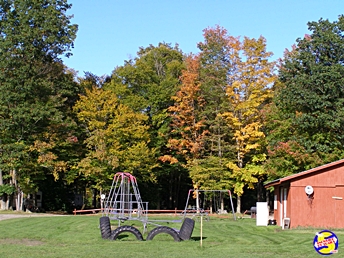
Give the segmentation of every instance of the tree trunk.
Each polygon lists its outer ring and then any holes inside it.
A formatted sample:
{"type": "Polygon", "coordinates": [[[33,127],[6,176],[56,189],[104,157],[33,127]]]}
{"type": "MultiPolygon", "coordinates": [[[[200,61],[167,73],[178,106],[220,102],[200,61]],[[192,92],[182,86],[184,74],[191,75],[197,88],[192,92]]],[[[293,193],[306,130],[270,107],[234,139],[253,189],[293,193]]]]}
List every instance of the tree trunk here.
{"type": "Polygon", "coordinates": [[[237,213],[241,213],[241,196],[237,195],[237,206],[236,211],[237,213]]]}
{"type": "Polygon", "coordinates": [[[220,208],[221,206],[220,211],[222,213],[224,213],[224,196],[220,191],[220,201],[221,199],[220,204],[220,208]]]}
{"type": "Polygon", "coordinates": [[[268,205],[268,207],[269,213],[271,210],[270,203],[270,199],[269,196],[270,198],[269,193],[270,192],[266,191],[266,201],[268,205]]]}
{"type": "Polygon", "coordinates": [[[23,209],[23,193],[20,189],[19,187],[16,194],[16,210],[18,211],[22,211],[23,209]]]}
{"type": "Polygon", "coordinates": [[[101,188],[99,192],[100,196],[100,207],[102,213],[103,211],[103,207],[104,209],[103,204],[103,197],[102,199],[103,193],[101,188]]]}
{"type": "Polygon", "coordinates": [[[8,194],[6,197],[5,206],[5,210],[8,210],[9,208],[9,203],[10,197],[8,194]]]}
{"type": "Polygon", "coordinates": [[[24,194],[21,190],[20,192],[20,211],[23,211],[23,203],[24,199],[23,196],[24,194]]]}
{"type": "Polygon", "coordinates": [[[180,198],[180,194],[181,182],[181,175],[179,171],[178,179],[176,187],[177,190],[176,191],[174,205],[175,207],[173,208],[178,208],[179,206],[180,200],[179,202],[180,198]]]}
{"type": "Polygon", "coordinates": [[[158,189],[156,192],[156,199],[157,205],[156,209],[160,210],[161,208],[161,197],[160,192],[158,189]]]}
{"type": "Polygon", "coordinates": [[[93,209],[96,209],[97,207],[97,190],[95,189],[93,189],[92,193],[93,191],[92,204],[93,209]]]}
{"type": "MultiPolygon", "coordinates": [[[[1,196],[0,207],[1,210],[5,210],[6,208],[6,202],[4,200],[5,196],[3,196],[5,195],[1,196]]],[[[4,185],[3,184],[3,178],[2,171],[0,168],[0,186],[4,185]]]]}
{"type": "Polygon", "coordinates": [[[173,180],[173,176],[171,172],[169,183],[169,192],[168,207],[166,208],[171,209],[172,209],[173,203],[173,182],[172,184],[173,180]]]}
{"type": "Polygon", "coordinates": [[[260,202],[264,201],[265,197],[264,199],[264,188],[262,179],[258,179],[257,188],[257,201],[260,202]]]}
{"type": "MultiPolygon", "coordinates": [[[[243,164],[243,160],[241,156],[240,157],[240,153],[238,150],[237,154],[238,166],[242,172],[243,164]]],[[[237,197],[237,213],[241,213],[241,194],[240,197],[238,194],[237,197]]],[[[239,145],[238,142],[237,140],[237,145],[239,145]]]]}
{"type": "Polygon", "coordinates": [[[200,210],[200,206],[199,203],[200,205],[199,200],[199,192],[200,191],[196,190],[196,209],[198,214],[200,210]]]}
{"type": "Polygon", "coordinates": [[[23,193],[18,185],[17,180],[17,176],[16,171],[14,168],[11,172],[11,176],[12,180],[11,185],[13,185],[16,189],[16,197],[15,195],[16,209],[18,211],[22,211],[23,209],[23,193]]]}

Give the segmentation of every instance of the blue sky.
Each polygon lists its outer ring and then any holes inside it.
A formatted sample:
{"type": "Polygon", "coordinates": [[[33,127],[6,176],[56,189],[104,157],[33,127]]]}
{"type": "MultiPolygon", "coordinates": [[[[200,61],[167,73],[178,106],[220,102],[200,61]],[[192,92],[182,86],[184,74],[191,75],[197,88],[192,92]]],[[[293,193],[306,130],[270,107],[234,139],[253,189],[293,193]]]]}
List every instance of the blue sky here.
{"type": "Polygon", "coordinates": [[[267,39],[267,50],[274,53],[273,60],[282,57],[284,50],[294,44],[297,38],[302,37],[308,32],[307,21],[317,21],[321,18],[333,21],[337,20],[339,15],[344,14],[344,0],[206,0],[177,0],[171,1],[159,0],[68,0],[73,5],[68,14],[75,15],[71,22],[79,25],[75,46],[72,52],[73,56],[68,59],[63,59],[65,64],[79,72],[79,76],[83,76],[86,71],[99,75],[110,75],[116,66],[122,66],[125,60],[135,57],[139,47],[146,47],[151,44],[157,46],[160,41],[173,44],[179,44],[179,48],[185,53],[198,53],[197,43],[203,41],[203,29],[217,25],[224,27],[231,36],[246,36],[252,38],[257,38],[261,35],[267,39]]]}

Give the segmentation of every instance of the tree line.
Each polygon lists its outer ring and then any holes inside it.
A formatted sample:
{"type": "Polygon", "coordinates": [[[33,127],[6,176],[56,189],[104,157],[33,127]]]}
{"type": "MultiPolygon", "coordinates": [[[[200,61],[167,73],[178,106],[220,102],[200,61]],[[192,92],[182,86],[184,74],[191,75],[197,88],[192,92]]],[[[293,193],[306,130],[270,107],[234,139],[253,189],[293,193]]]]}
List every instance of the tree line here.
{"type": "Polygon", "coordinates": [[[273,53],[268,52],[265,37],[253,38],[231,36],[225,28],[217,26],[204,29],[202,42],[197,43],[199,53],[185,54],[178,46],[163,42],[155,46],[140,47],[135,57],[116,67],[110,76],[98,76],[86,71],[83,77],[78,77],[74,70],[65,66],[61,59],[62,54],[70,57],[78,27],[66,13],[72,6],[65,0],[32,1],[12,0],[0,2],[0,185],[1,209],[8,209],[10,204],[20,210],[25,204],[24,199],[38,190],[42,191],[44,208],[48,210],[70,210],[73,206],[73,196],[80,193],[87,198],[88,205],[95,207],[100,194],[108,191],[115,173],[119,171],[132,173],[138,180],[143,199],[149,201],[151,208],[183,208],[188,189],[217,190],[229,189],[234,193],[237,213],[252,204],[243,197],[254,193],[253,201],[265,199],[263,183],[343,158],[344,46],[343,41],[344,17],[339,16],[337,21],[320,20],[308,23],[310,34],[298,39],[290,50],[286,50],[283,58],[273,61],[273,53]]]}

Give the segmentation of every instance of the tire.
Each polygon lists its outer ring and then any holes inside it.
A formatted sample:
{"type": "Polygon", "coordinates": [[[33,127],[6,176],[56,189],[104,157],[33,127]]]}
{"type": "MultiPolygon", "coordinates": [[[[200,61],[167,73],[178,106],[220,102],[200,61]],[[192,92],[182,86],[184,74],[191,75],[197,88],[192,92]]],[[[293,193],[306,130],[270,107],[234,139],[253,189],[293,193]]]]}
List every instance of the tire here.
{"type": "Polygon", "coordinates": [[[195,223],[195,221],[194,220],[189,218],[185,218],[179,232],[179,237],[183,240],[188,240],[190,239],[193,232],[194,227],[195,223]]]}
{"type": "Polygon", "coordinates": [[[181,241],[181,240],[177,232],[173,229],[169,227],[165,226],[160,226],[155,228],[149,232],[146,240],[153,240],[154,237],[159,234],[164,233],[168,234],[173,237],[174,241],[178,242],[181,241]]]}
{"type": "Polygon", "coordinates": [[[105,216],[100,218],[100,227],[101,235],[103,239],[109,239],[111,236],[111,228],[110,221],[109,217],[108,217],[105,216]]]}
{"type": "Polygon", "coordinates": [[[112,233],[110,239],[112,240],[116,240],[119,235],[125,232],[128,232],[133,234],[139,241],[143,241],[143,237],[140,231],[136,228],[132,226],[121,226],[112,231],[112,233]]]}

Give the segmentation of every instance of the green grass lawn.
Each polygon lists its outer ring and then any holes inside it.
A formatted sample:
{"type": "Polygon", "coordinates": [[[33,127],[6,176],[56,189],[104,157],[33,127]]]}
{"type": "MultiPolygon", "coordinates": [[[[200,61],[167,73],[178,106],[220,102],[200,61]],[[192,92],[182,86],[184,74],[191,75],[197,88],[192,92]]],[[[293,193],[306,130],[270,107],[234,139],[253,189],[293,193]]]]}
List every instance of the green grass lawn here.
{"type": "MultiPolygon", "coordinates": [[[[10,258],[49,257],[57,258],[76,257],[91,258],[112,257],[139,257],[150,257],[156,258],[171,257],[176,258],[181,257],[185,258],[200,257],[234,257],[238,258],[245,257],[321,257],[314,249],[312,245],[315,233],[321,229],[305,229],[283,230],[278,226],[256,227],[254,219],[243,219],[235,221],[230,218],[211,218],[209,222],[203,222],[203,237],[202,246],[200,246],[200,222],[196,222],[191,241],[174,242],[170,236],[158,236],[151,241],[137,241],[129,234],[125,234],[115,241],[105,240],[101,238],[99,227],[99,216],[79,216],[32,217],[13,219],[0,221],[0,257],[10,258]]],[[[341,239],[344,239],[344,230],[334,230],[339,239],[339,254],[334,254],[334,257],[341,257],[344,253],[344,248],[341,244],[341,239]]],[[[181,224],[169,222],[168,227],[179,228],[181,224]]],[[[126,222],[126,225],[135,225],[141,230],[143,224],[126,222]]],[[[175,219],[173,216],[168,219],[175,219]]],[[[154,227],[149,226],[149,230],[154,227]]]]}

